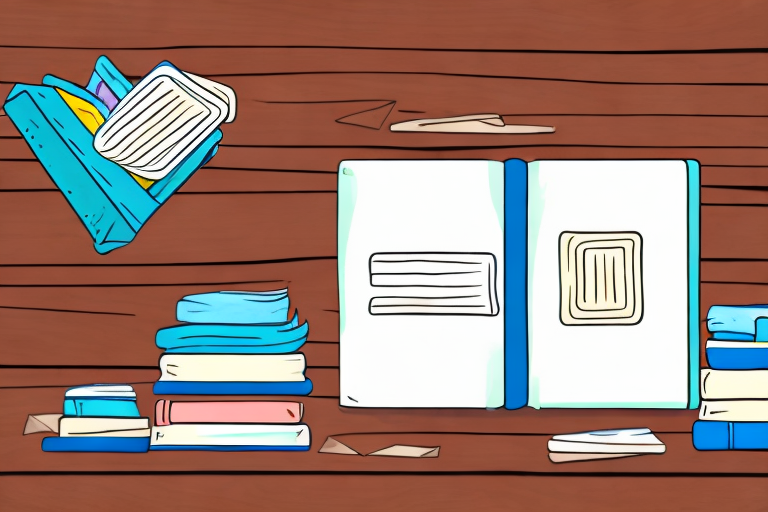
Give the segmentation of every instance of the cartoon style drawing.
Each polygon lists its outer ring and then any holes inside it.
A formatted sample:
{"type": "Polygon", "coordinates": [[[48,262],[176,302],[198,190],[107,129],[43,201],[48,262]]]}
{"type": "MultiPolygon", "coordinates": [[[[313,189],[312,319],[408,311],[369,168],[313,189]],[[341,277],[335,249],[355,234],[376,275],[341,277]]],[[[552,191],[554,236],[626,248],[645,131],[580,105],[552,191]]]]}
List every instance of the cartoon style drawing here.
{"type": "Polygon", "coordinates": [[[236,95],[229,87],[179,70],[168,62],[161,63],[134,87],[106,56],[98,60],[86,89],[50,74],[45,76],[42,85],[16,84],[6,100],[4,109],[35,155],[89,232],[97,252],[104,254],[130,243],[149,218],[202,166],[215,155],[222,135],[217,125],[234,121],[236,111],[236,95]]]}

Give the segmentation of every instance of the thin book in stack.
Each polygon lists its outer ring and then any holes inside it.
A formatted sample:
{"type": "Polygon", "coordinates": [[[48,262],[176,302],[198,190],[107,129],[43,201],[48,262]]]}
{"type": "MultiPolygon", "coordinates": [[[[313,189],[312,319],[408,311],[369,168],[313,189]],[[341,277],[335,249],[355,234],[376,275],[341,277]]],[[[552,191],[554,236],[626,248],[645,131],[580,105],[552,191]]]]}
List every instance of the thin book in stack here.
{"type": "Polygon", "coordinates": [[[549,457],[552,462],[557,463],[622,458],[651,454],[663,454],[666,450],[665,445],[647,428],[634,428],[630,429],[607,430],[584,432],[570,434],[556,435],[548,442],[549,457]]]}
{"type": "Polygon", "coordinates": [[[709,367],[701,370],[701,390],[702,402],[698,419],[693,426],[693,445],[699,450],[768,450],[768,305],[724,306],[717,305],[710,308],[707,319],[708,328],[712,336],[707,342],[706,351],[709,367]]]}

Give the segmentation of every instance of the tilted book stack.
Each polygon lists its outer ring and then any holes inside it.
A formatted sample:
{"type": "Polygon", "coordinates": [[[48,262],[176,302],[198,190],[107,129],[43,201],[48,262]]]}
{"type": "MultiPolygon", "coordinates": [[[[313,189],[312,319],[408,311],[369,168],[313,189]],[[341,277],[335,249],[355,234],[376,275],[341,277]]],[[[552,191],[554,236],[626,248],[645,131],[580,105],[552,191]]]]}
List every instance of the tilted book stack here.
{"type": "Polygon", "coordinates": [[[707,324],[712,336],[707,342],[706,350],[709,367],[701,370],[701,390],[702,402],[699,419],[693,426],[693,444],[697,450],[753,450],[768,449],[768,305],[753,305],[749,306],[714,306],[709,310],[707,324]]]}
{"type": "MultiPolygon", "coordinates": [[[[177,305],[177,319],[184,324],[162,329],[157,333],[156,344],[165,351],[159,362],[161,376],[154,386],[154,394],[193,395],[306,395],[312,391],[312,382],[305,377],[306,361],[303,353],[296,351],[305,343],[308,333],[308,323],[298,324],[298,312],[288,321],[289,302],[287,289],[262,292],[215,292],[184,297],[177,305]]],[[[309,427],[301,422],[304,405],[290,402],[171,402],[162,400],[157,403],[155,425],[152,430],[151,450],[308,450],[310,442],[309,427]]]]}

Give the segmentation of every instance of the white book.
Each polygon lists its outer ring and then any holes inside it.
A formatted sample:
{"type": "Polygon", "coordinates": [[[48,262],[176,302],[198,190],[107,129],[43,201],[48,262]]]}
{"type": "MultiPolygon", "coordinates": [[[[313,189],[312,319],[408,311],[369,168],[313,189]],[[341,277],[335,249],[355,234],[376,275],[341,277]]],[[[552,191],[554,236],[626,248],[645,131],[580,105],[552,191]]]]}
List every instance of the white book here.
{"type": "Polygon", "coordinates": [[[149,418],[145,417],[136,418],[86,417],[62,417],[59,422],[59,437],[148,437],[150,434],[150,423],[149,418]]]}
{"type": "Polygon", "coordinates": [[[151,446],[158,447],[185,446],[310,446],[310,430],[306,424],[174,424],[165,426],[152,426],[151,446]]]}
{"type": "Polygon", "coordinates": [[[121,398],[136,399],[136,393],[130,385],[121,385],[97,384],[95,385],[88,385],[80,386],[68,389],[65,393],[65,398],[121,398]]]}
{"type": "Polygon", "coordinates": [[[625,454],[658,453],[664,453],[666,449],[665,445],[647,428],[638,428],[636,429],[624,429],[596,431],[559,435],[555,435],[548,443],[548,449],[552,452],[585,453],[598,454],[602,453],[625,454]]]}
{"type": "Polygon", "coordinates": [[[721,401],[703,400],[700,410],[699,419],[703,420],[733,422],[768,422],[768,400],[729,400],[721,401]]]}
{"type": "Polygon", "coordinates": [[[158,180],[164,177],[175,168],[224,122],[234,119],[235,95],[231,88],[181,71],[169,64],[164,64],[155,68],[134,87],[117,105],[109,117],[98,129],[94,138],[94,147],[102,156],[119,164],[131,172],[147,179],[158,180]]]}
{"type": "Polygon", "coordinates": [[[701,369],[701,399],[715,400],[740,399],[768,399],[768,370],[717,370],[709,368],[701,369]]]}
{"type": "Polygon", "coordinates": [[[504,163],[487,161],[415,161],[347,161],[340,163],[339,182],[340,389],[340,405],[350,407],[407,407],[497,408],[504,404],[504,163]]]}
{"type": "Polygon", "coordinates": [[[160,359],[161,381],[218,382],[300,382],[305,380],[306,359],[303,353],[291,353],[287,354],[261,354],[257,355],[239,354],[235,355],[223,354],[164,354],[160,359]]]}

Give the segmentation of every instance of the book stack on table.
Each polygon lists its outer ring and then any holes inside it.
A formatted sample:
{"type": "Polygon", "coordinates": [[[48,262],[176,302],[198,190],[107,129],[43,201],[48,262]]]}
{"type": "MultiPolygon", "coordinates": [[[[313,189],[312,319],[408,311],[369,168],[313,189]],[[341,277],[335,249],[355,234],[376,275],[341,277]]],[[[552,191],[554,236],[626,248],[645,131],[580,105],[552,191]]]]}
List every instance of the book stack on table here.
{"type": "MultiPolygon", "coordinates": [[[[177,320],[185,323],[157,331],[156,344],[165,351],[160,360],[161,377],[154,385],[154,394],[185,395],[307,395],[312,391],[312,381],[305,377],[306,362],[304,354],[296,351],[307,341],[308,323],[298,324],[298,311],[288,320],[289,302],[287,289],[262,292],[215,292],[184,297],[177,305],[177,320]]],[[[291,402],[246,401],[234,402],[172,402],[161,400],[157,404],[155,425],[152,432],[151,450],[308,450],[310,442],[309,427],[299,422],[303,415],[303,405],[291,402]]]]}
{"type": "Polygon", "coordinates": [[[693,444],[697,450],[759,450],[768,449],[768,305],[750,305],[746,306],[713,306],[709,311],[707,321],[708,328],[712,335],[706,346],[707,360],[710,367],[701,370],[701,391],[702,401],[699,418],[693,427],[693,444]]]}
{"type": "Polygon", "coordinates": [[[48,452],[145,452],[149,449],[150,439],[150,423],[148,417],[141,417],[136,402],[136,393],[130,385],[95,384],[70,388],[65,393],[63,416],[59,420],[58,436],[46,437],[42,442],[42,450],[48,452]]]}

